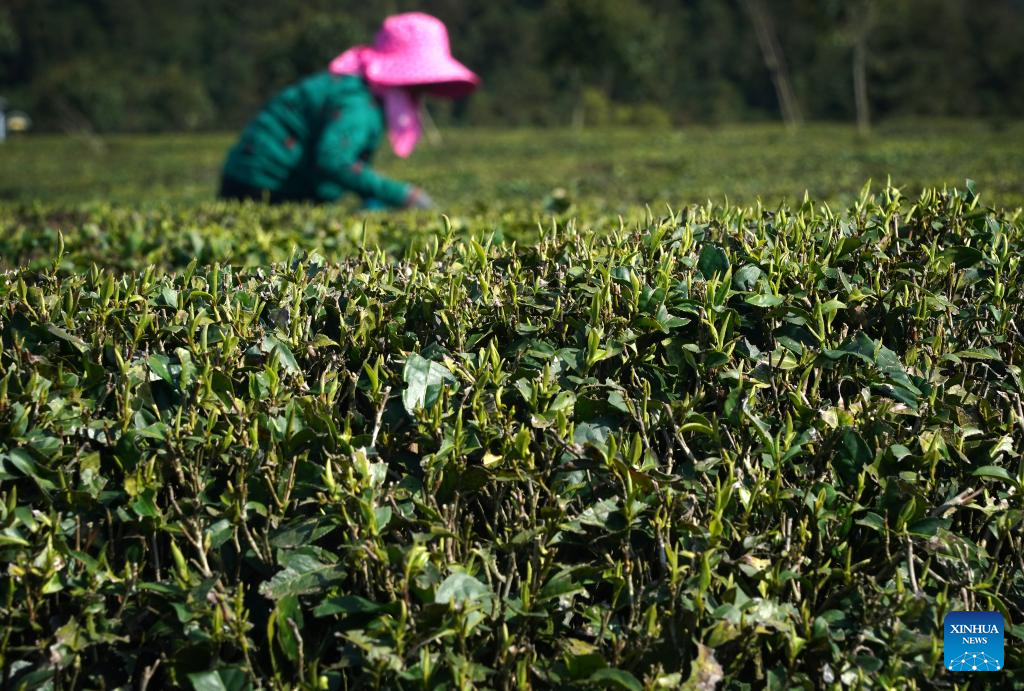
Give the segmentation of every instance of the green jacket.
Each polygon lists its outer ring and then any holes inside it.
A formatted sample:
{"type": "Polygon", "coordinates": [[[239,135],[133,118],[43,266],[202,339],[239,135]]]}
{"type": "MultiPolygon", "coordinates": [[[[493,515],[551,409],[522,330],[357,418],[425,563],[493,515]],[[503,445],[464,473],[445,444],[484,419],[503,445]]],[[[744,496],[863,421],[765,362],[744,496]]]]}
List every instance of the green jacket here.
{"type": "Polygon", "coordinates": [[[229,152],[223,171],[224,177],[296,200],[334,201],[347,191],[354,192],[367,201],[395,207],[405,205],[412,186],[379,175],[368,165],[384,132],[383,113],[363,79],[355,76],[337,75],[325,71],[309,77],[284,89],[248,124],[239,141],[229,152]]]}

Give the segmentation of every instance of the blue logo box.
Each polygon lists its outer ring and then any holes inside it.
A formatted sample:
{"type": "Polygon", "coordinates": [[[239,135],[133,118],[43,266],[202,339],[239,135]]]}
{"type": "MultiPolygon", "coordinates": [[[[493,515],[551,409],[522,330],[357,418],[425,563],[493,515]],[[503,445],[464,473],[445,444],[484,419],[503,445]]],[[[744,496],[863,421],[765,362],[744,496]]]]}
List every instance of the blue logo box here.
{"type": "Polygon", "coordinates": [[[1004,649],[1004,619],[1000,613],[992,611],[956,611],[947,613],[944,619],[944,660],[946,669],[950,671],[964,672],[1002,671],[1005,662],[1004,649]]]}

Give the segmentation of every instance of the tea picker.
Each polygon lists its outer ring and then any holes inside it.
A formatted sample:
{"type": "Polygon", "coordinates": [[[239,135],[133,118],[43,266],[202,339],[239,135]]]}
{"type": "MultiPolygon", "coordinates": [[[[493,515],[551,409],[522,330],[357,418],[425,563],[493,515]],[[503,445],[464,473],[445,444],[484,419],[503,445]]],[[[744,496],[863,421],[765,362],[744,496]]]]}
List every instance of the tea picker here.
{"type": "Polygon", "coordinates": [[[418,187],[383,176],[372,168],[371,159],[385,133],[396,156],[410,156],[423,131],[419,110],[424,95],[455,99],[471,93],[479,85],[479,77],[451,56],[446,25],[428,14],[413,12],[386,17],[372,45],[355,46],[335,58],[326,69],[284,89],[248,124],[235,146],[229,151],[222,175],[220,194],[221,198],[262,200],[272,203],[296,201],[333,202],[349,191],[361,197],[365,208],[428,208],[434,205],[429,195],[418,187]]]}

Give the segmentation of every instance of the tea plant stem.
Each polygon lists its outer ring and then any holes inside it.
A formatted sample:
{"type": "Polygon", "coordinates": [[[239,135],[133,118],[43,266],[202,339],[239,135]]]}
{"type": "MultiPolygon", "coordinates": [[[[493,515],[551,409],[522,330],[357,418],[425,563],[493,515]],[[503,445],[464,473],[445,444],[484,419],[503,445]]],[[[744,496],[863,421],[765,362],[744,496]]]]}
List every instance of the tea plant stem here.
{"type": "Polygon", "coordinates": [[[147,691],[149,684],[162,662],[162,658],[158,658],[153,664],[146,666],[143,670],[139,683],[139,691],[147,691]]]}
{"type": "Polygon", "coordinates": [[[381,428],[381,423],[391,389],[391,386],[385,386],[381,393],[381,402],[377,410],[371,437],[370,446],[372,448],[376,448],[377,438],[381,428]]]}
{"type": "Polygon", "coordinates": [[[912,589],[915,596],[920,596],[921,590],[917,581],[914,563],[914,556],[912,543],[912,539],[908,536],[906,539],[906,560],[908,567],[909,578],[910,578],[912,589]]]}

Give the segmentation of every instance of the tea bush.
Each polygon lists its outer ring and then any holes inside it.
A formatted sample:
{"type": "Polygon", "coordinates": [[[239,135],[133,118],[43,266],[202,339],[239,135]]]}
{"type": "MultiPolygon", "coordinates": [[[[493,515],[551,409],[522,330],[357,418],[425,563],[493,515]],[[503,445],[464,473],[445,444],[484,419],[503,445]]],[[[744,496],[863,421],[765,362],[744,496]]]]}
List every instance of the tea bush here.
{"type": "Polygon", "coordinates": [[[1008,621],[1005,683],[1021,685],[1024,604],[1021,340],[1024,232],[1022,213],[985,208],[973,191],[924,191],[916,200],[888,188],[863,194],[843,213],[808,201],[793,207],[704,205],[627,222],[582,210],[536,229],[527,217],[444,223],[411,216],[376,223],[377,232],[325,210],[218,205],[191,212],[83,208],[62,220],[63,232],[33,233],[54,210],[7,207],[2,252],[8,267],[0,291],[0,533],[3,686],[241,689],[249,686],[324,688],[574,687],[628,689],[959,685],[968,677],[943,670],[941,619],[951,609],[995,609],[1008,621]]]}

